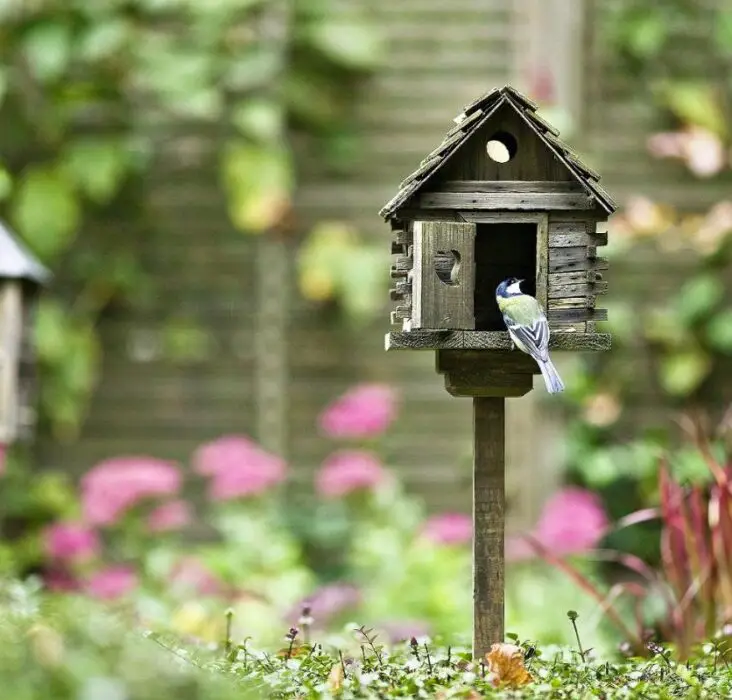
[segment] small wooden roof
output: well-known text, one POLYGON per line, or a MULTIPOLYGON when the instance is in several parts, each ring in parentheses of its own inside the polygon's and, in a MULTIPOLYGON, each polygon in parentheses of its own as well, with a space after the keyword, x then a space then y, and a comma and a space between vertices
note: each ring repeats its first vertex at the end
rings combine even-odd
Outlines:
POLYGON ((513 108, 545 145, 560 161, 585 190, 609 216, 618 206, 599 184, 600 175, 581 162, 568 146, 558 138, 559 132, 536 114, 537 105, 511 86, 494 89, 466 106, 461 114, 455 118, 456 125, 448 131, 442 143, 420 163, 420 167, 403 181, 396 196, 383 207, 379 214, 386 220, 393 218, 397 211, 405 205, 410 198, 421 190, 437 171, 457 153, 474 132, 480 129, 501 106, 508 105, 513 108))
POLYGON ((0 220, 0 279, 25 279, 40 285, 47 283, 51 277, 50 272, 28 251, 0 220))

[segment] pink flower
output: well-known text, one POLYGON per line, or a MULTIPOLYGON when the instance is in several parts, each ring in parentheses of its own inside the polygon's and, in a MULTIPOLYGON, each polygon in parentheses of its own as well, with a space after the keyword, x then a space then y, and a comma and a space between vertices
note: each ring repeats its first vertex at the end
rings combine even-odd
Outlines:
POLYGON ((44 539, 45 551, 50 558, 61 561, 82 561, 94 557, 99 551, 100 546, 97 533, 83 524, 71 522, 67 523, 57 523, 50 526, 44 531, 44 539))
POLYGON ((445 513, 428 518, 424 525, 422 531, 422 535, 428 539, 436 543, 450 545, 463 544, 471 542, 472 538, 472 518, 468 515, 461 513, 445 513))
MULTIPOLYGON (((609 521, 598 495, 588 490, 577 487, 566 487, 558 492, 546 503, 538 523, 532 534, 535 539, 555 555, 564 556, 586 552, 594 548, 607 532, 609 521)), ((533 548, 521 539, 507 542, 507 558, 516 560, 532 556, 533 548)))
POLYGON ((319 420, 320 430, 327 436, 335 439, 372 437, 383 433, 395 418, 396 408, 395 392, 389 387, 381 384, 362 384, 354 387, 331 404, 321 414, 319 420))
POLYGON ((362 450, 343 450, 334 453, 328 457, 316 475, 316 489, 319 494, 327 498, 336 498, 344 496, 358 490, 373 490, 387 478, 387 474, 378 459, 373 453, 362 450))
POLYGON ((86 587, 87 593, 96 598, 104 600, 110 600, 122 597, 129 593, 137 586, 138 582, 137 576, 132 568, 124 566, 112 566, 95 573, 87 582, 86 587))
POLYGON ((725 166, 725 155, 722 142, 717 135, 705 129, 699 128, 690 128, 687 133, 687 137, 684 143, 684 159, 688 168, 698 177, 706 178, 717 174, 725 166))
POLYGON ((109 525, 114 523, 127 511, 141 500, 152 497, 171 495, 179 490, 181 483, 181 474, 176 464, 150 457, 121 457, 103 461, 94 466, 82 479, 82 505, 86 521, 94 525, 109 525))
POLYGON ((219 595, 223 589, 222 583, 195 557, 188 556, 181 559, 174 567, 171 573, 170 583, 175 587, 191 590, 203 595, 219 595))
POLYGON ((147 520, 148 528, 153 532, 162 532, 178 530, 190 524, 192 517, 190 505, 186 501, 180 500, 174 500, 162 504, 155 508, 150 514, 147 520))
POLYGON ((221 437, 198 448, 193 458, 194 470, 202 475, 211 477, 208 494, 211 500, 227 500, 260 494, 286 479, 286 464, 283 459, 266 451, 247 437, 234 435, 221 437))

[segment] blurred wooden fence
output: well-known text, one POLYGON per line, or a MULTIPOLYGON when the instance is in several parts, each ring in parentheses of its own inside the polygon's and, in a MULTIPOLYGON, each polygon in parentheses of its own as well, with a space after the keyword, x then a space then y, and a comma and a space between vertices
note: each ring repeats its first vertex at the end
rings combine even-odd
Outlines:
MULTIPOLYGON (((323 320, 297 297, 293 283, 293 250, 285 244, 249 238, 231 229, 216 181, 213 138, 203 133, 170 133, 166 154, 151 182, 154 234, 140 251, 156 274, 159 292, 154 303, 142 311, 110 317, 104 324, 104 375, 80 441, 72 446, 44 445, 44 462, 81 471, 103 457, 124 453, 148 453, 185 460, 199 442, 230 432, 246 432, 286 455, 298 480, 306 481, 331 447, 314 429, 319 409, 358 380, 396 383, 403 397, 401 417, 385 441, 385 458, 434 509, 469 509, 471 442, 470 402, 449 397, 434 370, 432 353, 384 354, 382 338, 388 327, 386 288, 384 317, 372 327, 355 332, 323 320), (161 320, 177 319, 181 328, 192 322, 205 331, 199 356, 175 356, 176 336, 162 331, 161 320)), ((647 96, 635 92, 613 66, 594 30, 603 4, 576 0, 363 0, 389 43, 388 62, 367 87, 356 112, 364 146, 348 177, 329 178, 315 162, 305 162, 296 204, 301 230, 322 219, 347 220, 389 246, 388 230, 376 214, 403 178, 439 141, 462 106, 490 87, 510 82, 525 90, 536 66, 549 67, 556 77, 556 99, 580 115, 580 133, 569 138, 575 146, 590 148, 588 160, 602 172, 608 187, 623 197, 638 191, 658 191, 677 180, 666 168, 652 165, 642 150, 651 110, 647 96)), ((530 525, 554 482, 562 432, 550 421, 537 392, 509 403, 509 497, 513 526, 530 525)), ((698 194, 685 185, 682 194, 693 199, 698 194)))

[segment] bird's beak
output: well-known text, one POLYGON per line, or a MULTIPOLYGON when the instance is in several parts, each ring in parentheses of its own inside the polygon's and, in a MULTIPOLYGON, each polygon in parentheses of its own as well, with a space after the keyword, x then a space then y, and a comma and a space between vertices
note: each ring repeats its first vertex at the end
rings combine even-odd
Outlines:
POLYGON ((519 279, 518 282, 519 284, 524 282, 526 280, 522 279, 519 279))

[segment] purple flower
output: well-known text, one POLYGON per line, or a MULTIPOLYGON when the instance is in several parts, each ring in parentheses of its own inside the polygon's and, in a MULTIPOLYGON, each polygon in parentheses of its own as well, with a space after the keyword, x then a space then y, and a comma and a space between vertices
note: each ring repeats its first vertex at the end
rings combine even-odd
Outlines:
POLYGON ((286 464, 283 459, 266 451, 246 436, 230 435, 221 437, 198 448, 193 458, 194 470, 198 473, 211 478, 208 493, 210 499, 216 501, 228 500, 261 494, 285 479, 286 473, 286 464))
POLYGON ((333 439, 373 437, 384 432, 393 421, 396 411, 396 401, 394 389, 382 384, 362 384, 354 387, 328 406, 320 415, 319 424, 321 432, 328 437, 333 439))
POLYGON ((327 458, 316 475, 316 491, 325 498, 339 498, 358 490, 373 490, 387 478, 387 474, 377 456, 370 452, 362 450, 342 450, 334 453, 327 458))
POLYGON ((468 543, 472 540, 472 520, 470 516, 462 513, 445 513, 430 517, 425 522, 422 529, 422 535, 428 539, 436 543, 448 545, 458 545, 468 543))

